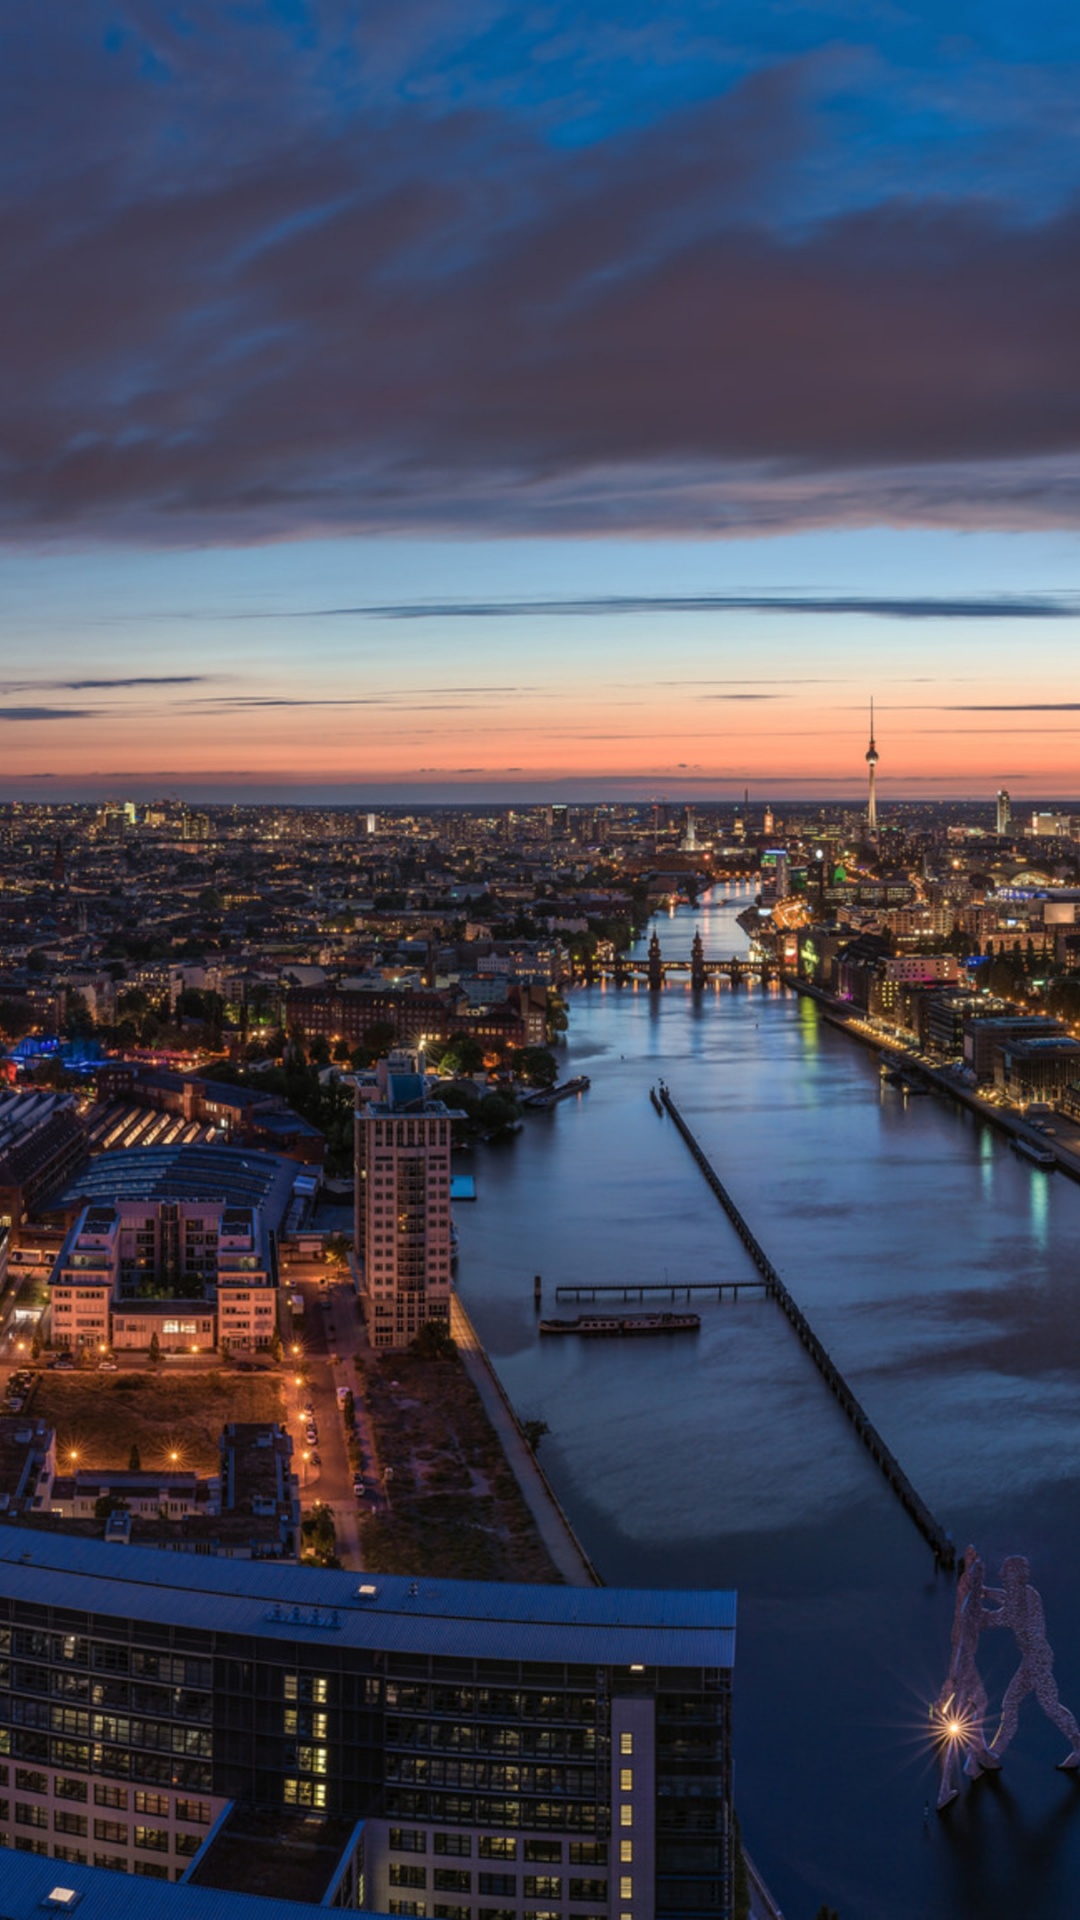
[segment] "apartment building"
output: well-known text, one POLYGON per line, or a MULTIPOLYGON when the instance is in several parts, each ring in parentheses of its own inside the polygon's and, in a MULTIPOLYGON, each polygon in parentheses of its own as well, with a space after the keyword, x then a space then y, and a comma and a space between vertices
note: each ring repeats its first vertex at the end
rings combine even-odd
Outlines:
POLYGON ((408 1057, 398 1055, 379 1063, 376 1098, 365 1098, 366 1088, 357 1088, 355 1243, 361 1274, 361 1293, 369 1336, 374 1347, 384 1349, 405 1348, 428 1320, 448 1323, 451 1279, 450 1161, 452 1115, 442 1102, 428 1096, 425 1080, 408 1057))
POLYGON ((730 1712, 736 1601, 731 1593, 488 1585, 219 1561, 58 1537, 13 1526, 0 1533, 0 1844, 161 1880, 180 1880, 211 1829, 274 1832, 295 1818, 363 1825, 363 1907, 424 1920, 727 1920, 732 1908, 730 1712))

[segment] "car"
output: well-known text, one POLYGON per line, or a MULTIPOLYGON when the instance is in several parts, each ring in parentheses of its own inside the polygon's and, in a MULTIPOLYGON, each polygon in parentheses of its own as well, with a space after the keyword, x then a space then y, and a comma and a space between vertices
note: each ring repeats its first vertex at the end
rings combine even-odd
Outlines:
POLYGON ((74 1356, 66 1352, 60 1354, 50 1362, 50 1367, 55 1370, 73 1370, 76 1364, 74 1356))
POLYGON ((350 1391, 347 1387, 338 1385, 336 1392, 339 1408, 344 1409, 350 1391))
POLYGON ((359 1476, 355 1476, 353 1483, 353 1490, 354 1496, 358 1499, 363 1498, 366 1490, 364 1480, 359 1476))
POLYGON ((112 1359, 106 1358, 98 1362, 98 1371, 107 1372, 114 1372, 118 1370, 116 1361, 112 1359))
POLYGON ((318 1443, 318 1433, 317 1428, 312 1425, 308 1427, 305 1434, 305 1438, 308 1445, 313 1447, 318 1443))
POLYGON ((317 1451, 313 1451, 310 1456, 310 1464, 314 1466, 321 1466, 321 1456, 317 1451))

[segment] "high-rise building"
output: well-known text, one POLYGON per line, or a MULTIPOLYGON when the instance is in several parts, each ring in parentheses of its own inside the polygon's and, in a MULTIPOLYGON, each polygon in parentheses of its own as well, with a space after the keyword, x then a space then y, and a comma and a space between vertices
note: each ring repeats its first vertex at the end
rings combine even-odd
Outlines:
POLYGON ((451 1114, 442 1102, 428 1097, 425 1080, 410 1058, 394 1056, 378 1065, 378 1095, 369 1102, 358 1089, 356 1129, 355 1249, 361 1265, 362 1295, 369 1338, 375 1348, 405 1348, 427 1321, 449 1322, 451 1267, 450 1174, 451 1114))
POLYGON ((7 1682, 0 1694, 0 1844, 153 1879, 275 1892, 273 1860, 279 1850, 282 1892, 296 1851, 362 1859, 362 1869, 332 1905, 443 1920, 532 1920, 730 1920, 733 1910, 730 1725, 735 1609, 733 1593, 503 1585, 348 1573, 154 1551, 8 1525, 0 1538, 0 1644, 7 1682))
POLYGON ((870 708, 870 733, 869 746, 865 756, 868 770, 867 834, 872 839, 876 839, 878 828, 876 798, 876 767, 879 758, 875 743, 874 730, 873 699, 871 697, 870 708))
POLYGON ((996 830, 998 837, 1005 837, 1008 833, 1011 817, 1011 799, 1007 790, 1002 789, 998 791, 996 803, 996 830))

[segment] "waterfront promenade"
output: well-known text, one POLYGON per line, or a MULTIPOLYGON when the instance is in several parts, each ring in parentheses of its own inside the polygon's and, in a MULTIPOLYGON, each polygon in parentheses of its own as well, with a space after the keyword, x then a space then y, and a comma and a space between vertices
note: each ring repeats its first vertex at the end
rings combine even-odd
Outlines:
POLYGON ((597 1586, 603 1584, 571 1526, 525 1436, 510 1401, 498 1379, 459 1296, 451 1294, 451 1331, 466 1371, 479 1396, 547 1550, 561 1577, 572 1586, 597 1586))

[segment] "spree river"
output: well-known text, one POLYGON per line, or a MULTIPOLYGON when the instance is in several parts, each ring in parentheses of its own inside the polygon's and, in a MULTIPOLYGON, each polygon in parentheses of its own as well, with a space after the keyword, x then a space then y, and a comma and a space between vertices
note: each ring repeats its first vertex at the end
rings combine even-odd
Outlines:
MULTIPOLYGON (((532 1276, 543 1274, 545 1312, 554 1313, 557 1282, 735 1278, 753 1269, 670 1120, 653 1111, 648 1088, 663 1078, 766 1250, 916 1487, 960 1545, 974 1539, 993 1579, 1005 1553, 1025 1552, 1044 1599, 1062 1697, 1080 1716, 1080 1279, 1080 1186, 1022 1163, 1005 1139, 953 1104, 882 1087, 875 1054, 822 1022, 814 1004, 780 988, 710 989, 696 997, 681 983, 652 998, 644 988, 591 987, 572 994, 567 1070, 588 1072, 592 1090, 528 1121, 514 1142, 475 1155, 479 1204, 459 1209, 461 1293, 519 1414, 548 1422, 542 1461, 586 1547, 609 1584, 738 1588, 739 1628, 735 1681, 736 1799, 746 1842, 790 1920, 810 1920, 825 1900, 846 1920, 1061 1920, 1080 1914, 1080 1782, 1055 1770, 1066 1744, 1029 1698, 1000 1776, 978 1782, 940 1819, 926 1713, 946 1670, 954 1589, 839 1411, 776 1303, 756 1295, 695 1303, 701 1334, 629 1342, 538 1338, 532 1276)), ((685 955, 697 924, 709 955, 746 949, 734 917, 746 893, 658 921, 665 956, 685 955)), ((980 1657, 994 1710, 1016 1661, 1010 1634, 986 1635, 980 1657)))

